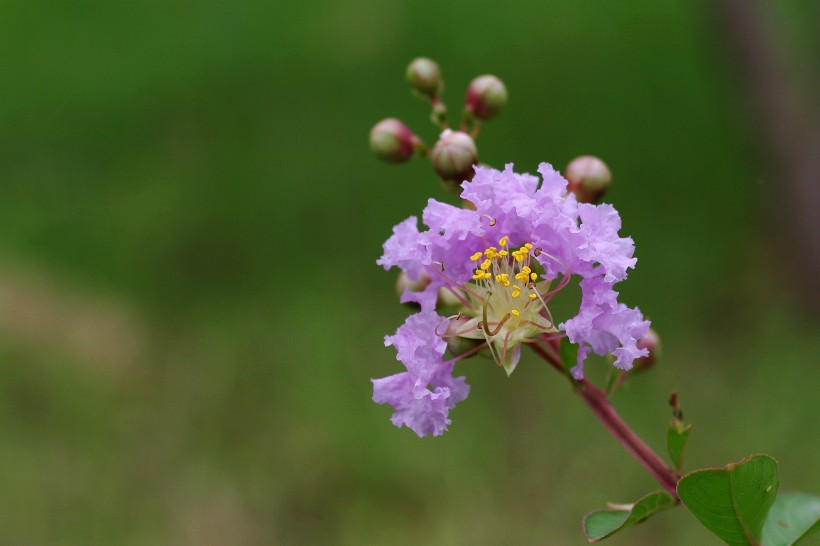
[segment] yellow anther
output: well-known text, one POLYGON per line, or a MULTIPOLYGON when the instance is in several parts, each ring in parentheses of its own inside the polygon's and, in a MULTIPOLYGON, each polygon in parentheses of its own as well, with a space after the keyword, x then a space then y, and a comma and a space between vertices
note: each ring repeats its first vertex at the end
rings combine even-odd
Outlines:
POLYGON ((504 236, 499 241, 499 245, 502 247, 508 246, 507 245, 509 241, 509 237, 508 236, 504 236))
POLYGON ((535 300, 537 297, 538 296, 534 293, 530 293, 528 297, 529 297, 530 300, 535 300))
POLYGON ((479 269, 478 268, 472 278, 474 280, 479 280, 483 279, 484 275, 484 272, 479 269))
POLYGON ((508 251, 504 250, 500 251, 497 253, 498 257, 505 257, 508 255, 508 251))
POLYGON ((493 246, 487 248, 484 252, 485 255, 489 257, 493 255, 497 254, 497 248, 493 246))
POLYGON ((537 278, 538 277, 536 273, 530 273, 530 279, 531 281, 535 281, 537 278))
POLYGON ((491 260, 488 258, 489 259, 485 259, 480 265, 480 269, 485 271, 489 269, 491 265, 491 260))
POLYGON ((510 312, 512 316, 518 317, 520 316, 520 312, 517 310, 514 309, 510 312))
POLYGON ((495 278, 496 282, 500 283, 504 286, 506 287, 510 286, 510 282, 508 278, 508 274, 504 273, 500 274, 497 274, 495 278))
POLYGON ((527 283, 530 279, 531 270, 528 266, 524 266, 519 273, 515 274, 515 278, 523 283, 527 283))
POLYGON ((485 272, 483 276, 484 276, 484 279, 488 279, 492 278, 492 274, 488 272, 485 272))
POLYGON ((472 262, 476 262, 482 257, 483 253, 481 252, 477 252, 471 256, 470 259, 472 262))
POLYGON ((533 245, 529 243, 525 243, 524 248, 525 246, 527 250, 531 250, 533 247, 533 245))
POLYGON ((519 286, 517 285, 513 285, 512 288, 512 297, 515 298, 519 297, 521 292, 521 290, 519 286))

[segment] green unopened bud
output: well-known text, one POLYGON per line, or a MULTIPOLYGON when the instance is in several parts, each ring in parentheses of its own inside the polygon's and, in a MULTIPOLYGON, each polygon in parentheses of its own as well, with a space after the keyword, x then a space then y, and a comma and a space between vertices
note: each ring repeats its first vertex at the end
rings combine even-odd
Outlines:
POLYGON ((468 112, 482 120, 487 120, 493 117, 501 111, 507 103, 508 95, 507 90, 502 81, 495 76, 491 75, 483 75, 476 78, 469 84, 465 101, 468 112))
POLYGON ((473 177, 473 166, 477 161, 477 150, 473 139, 465 132, 445 130, 439 140, 433 148, 431 154, 434 169, 441 178, 447 181, 453 181, 460 182, 473 177))
POLYGON ((410 62, 406 71, 406 78, 408 82, 414 90, 425 95, 430 96, 439 95, 443 89, 443 84, 440 67, 436 62, 428 58, 419 57, 410 62))
POLYGON ((580 156, 570 162, 565 171, 565 176, 569 183, 568 190, 575 194, 579 202, 586 203, 594 203, 601 199, 611 185, 612 177, 609 169, 603 161, 593 156, 580 156))
POLYGON ((635 371, 645 371, 654 367, 661 353, 661 343, 658 335, 654 330, 650 328, 644 337, 637 342, 638 349, 646 349, 650 352, 648 356, 641 357, 635 361, 634 366, 635 371))
POLYGON ((371 150, 383 160, 393 163, 399 163, 404 162, 411 158, 421 143, 420 139, 400 120, 393 118, 387 118, 377 123, 371 130, 369 138, 371 150))
POLYGON ((467 338, 458 335, 459 332, 464 332, 470 328, 466 324, 471 320, 466 317, 458 317, 449 320, 445 337, 448 349, 452 356, 457 357, 463 355, 468 352, 475 349, 484 343, 483 340, 467 338))

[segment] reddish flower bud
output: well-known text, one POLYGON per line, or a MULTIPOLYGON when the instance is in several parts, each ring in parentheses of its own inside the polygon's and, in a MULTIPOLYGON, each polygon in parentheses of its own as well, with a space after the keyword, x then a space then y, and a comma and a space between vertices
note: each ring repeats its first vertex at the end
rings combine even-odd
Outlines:
POLYGON ((481 120, 487 120, 493 117, 503 109, 507 102, 508 96, 507 90, 502 81, 495 76, 491 75, 483 75, 473 79, 468 88, 465 101, 467 110, 481 120))
POLYGON ((460 182, 473 176, 473 166, 477 161, 477 150, 473 139, 465 132, 445 130, 439 140, 433 148, 431 154, 434 169, 443 180, 460 182))
POLYGON ((580 156, 570 162, 565 171, 565 176, 569 183, 568 190, 575 194, 579 202, 588 203, 595 203, 604 195, 611 184, 612 177, 609 169, 603 161, 593 156, 580 156))
POLYGON ((425 95, 432 96, 440 94, 443 88, 443 84, 440 67, 436 62, 428 58, 418 57, 409 64, 406 70, 406 78, 411 87, 415 90, 425 95))
POLYGON ((661 353, 661 345, 659 337, 655 331, 650 328, 647 332, 645 336, 638 341, 637 345, 639 349, 646 349, 650 352, 648 356, 641 357, 634 362, 635 371, 645 371, 654 367, 661 353))
POLYGON ((404 123, 394 118, 387 118, 377 123, 371 130, 369 138, 371 150, 383 160, 394 163, 404 162, 412 157, 420 141, 404 123))

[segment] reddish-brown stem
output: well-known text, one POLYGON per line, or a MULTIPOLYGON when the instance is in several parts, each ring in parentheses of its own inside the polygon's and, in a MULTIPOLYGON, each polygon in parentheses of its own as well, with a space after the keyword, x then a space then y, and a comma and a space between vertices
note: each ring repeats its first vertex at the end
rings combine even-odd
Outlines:
POLYGON ((663 460, 638 436, 620 416, 606 399, 604 393, 586 380, 582 380, 576 383, 577 387, 576 391, 596 416, 610 432, 627 450, 634 457, 677 499, 676 491, 677 477, 675 472, 665 464, 663 460))
MULTIPOLYGON (((584 379, 579 381, 574 381, 575 390, 581 398, 604 426, 647 471, 669 492, 677 499, 676 487, 678 478, 674 470, 667 466, 663 460, 633 431, 608 401, 604 392, 596 387, 591 383, 584 379)), ((554 351, 546 349, 538 344, 530 344, 531 348, 552 366, 563 374, 564 369, 559 357, 554 351)))

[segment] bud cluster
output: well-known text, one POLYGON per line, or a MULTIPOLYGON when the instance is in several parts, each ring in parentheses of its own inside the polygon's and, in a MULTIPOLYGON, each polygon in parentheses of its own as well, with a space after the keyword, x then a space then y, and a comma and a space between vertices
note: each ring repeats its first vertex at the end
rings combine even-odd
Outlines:
POLYGON ((416 156, 425 156, 430 159, 433 167, 447 190, 458 193, 460 183, 473 177, 473 167, 478 163, 478 154, 475 142, 482 123, 496 116, 506 105, 508 95, 506 87, 500 79, 492 75, 483 75, 472 80, 467 88, 462 123, 456 128, 451 128, 447 118, 448 110, 441 98, 444 90, 444 83, 439 65, 429 58, 419 57, 410 62, 406 69, 405 76, 413 94, 429 103, 431 107, 431 121, 442 131, 432 148, 428 148, 421 139, 403 122, 394 118, 383 119, 373 127, 370 134, 370 148, 377 156, 390 163, 402 163, 416 156))

